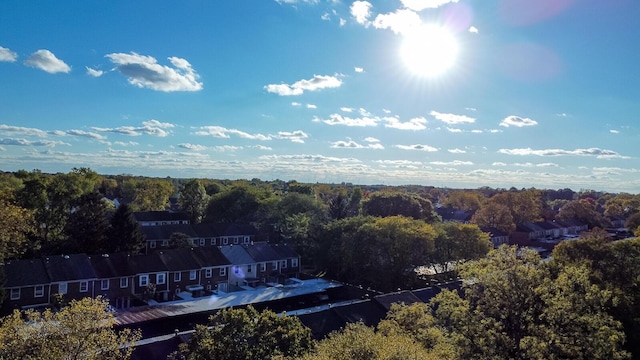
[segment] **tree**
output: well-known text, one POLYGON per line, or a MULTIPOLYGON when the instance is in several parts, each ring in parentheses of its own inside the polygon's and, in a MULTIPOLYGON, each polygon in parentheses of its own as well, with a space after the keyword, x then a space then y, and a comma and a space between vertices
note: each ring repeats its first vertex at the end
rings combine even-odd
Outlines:
POLYGON ((442 291, 432 302, 437 323, 450 333, 461 358, 503 359, 625 359, 628 355, 622 348, 625 337, 620 323, 607 313, 606 309, 612 298, 612 294, 589 281, 589 270, 585 267, 563 267, 553 271, 542 262, 536 252, 529 250, 518 251, 515 247, 503 246, 491 252, 486 258, 460 265, 458 269, 461 276, 470 281, 464 284, 465 297, 461 298, 456 292, 442 291))
POLYGON ((68 236, 68 240, 61 250, 67 253, 83 253, 94 254, 108 251, 106 244, 106 237, 109 224, 107 217, 107 206, 98 192, 93 192, 81 196, 75 203, 74 211, 70 214, 66 224, 65 231, 68 236))
POLYGON ((452 270, 454 266, 463 262, 477 259, 486 255, 492 247, 488 234, 484 232, 476 225, 449 222, 440 224, 436 227, 438 231, 438 235, 435 239, 434 249, 433 253, 430 257, 431 263, 436 272, 446 272, 452 270))
POLYGON ((69 306, 62 308, 58 313, 47 310, 41 313, 34 310, 18 311, 0 320, 0 359, 72 359, 105 360, 128 359, 131 355, 136 341, 140 339, 140 332, 127 329, 119 331, 114 331, 115 320, 112 314, 107 310, 108 302, 99 298, 95 299, 87 298, 78 301, 72 300, 69 306))
POLYGON ((204 187, 197 179, 191 179, 186 183, 180 192, 178 202, 181 210, 185 212, 190 216, 192 223, 199 223, 203 216, 208 200, 208 196, 204 187))
POLYGON ((209 326, 197 325, 196 330, 190 341, 182 346, 178 354, 173 355, 173 359, 183 359, 187 360, 196 359, 236 360, 272 359, 280 356, 298 358, 313 348, 314 344, 310 329, 304 326, 297 317, 289 316, 284 314, 280 316, 269 310, 259 312, 251 306, 244 309, 225 308, 209 318, 209 326))
POLYGON ((163 179, 145 178, 130 178, 123 181, 122 188, 122 194, 125 199, 130 201, 130 205, 133 211, 160 211, 165 210, 168 206, 168 200, 175 192, 173 184, 169 181, 163 179))
POLYGON ((478 210, 481 206, 482 201, 484 200, 481 194, 477 192, 473 192, 469 191, 460 190, 458 191, 449 191, 449 192, 443 205, 449 206, 455 209, 474 212, 478 210))
POLYGON ((428 199, 423 198, 416 194, 412 194, 396 192, 388 192, 385 191, 373 193, 367 200, 364 201, 362 210, 364 215, 376 216, 381 217, 386 217, 399 215, 409 217, 416 219, 422 219, 428 222, 434 222, 438 219, 438 215, 434 212, 432 204, 428 199))
POLYGON ((361 323, 347 324, 343 331, 331 333, 324 341, 319 342, 315 351, 301 358, 303 360, 388 360, 411 359, 430 360, 441 359, 435 355, 430 354, 424 347, 415 340, 408 336, 400 333, 394 333, 384 334, 380 332, 376 332, 373 328, 368 327, 361 323))
POLYGON ((210 222, 235 223, 251 222, 256 221, 262 218, 266 209, 266 205, 273 199, 272 193, 263 188, 246 185, 236 185, 212 196, 207 206, 205 214, 205 221, 210 222))
POLYGON ((590 229, 597 227, 605 228, 610 226, 610 223, 603 215, 596 211, 596 206, 594 202, 587 199, 580 200, 576 200, 566 203, 559 211, 557 218, 561 220, 577 220, 587 224, 590 229))
POLYGON ((488 200, 489 203, 501 204, 508 208, 515 224, 519 224, 527 222, 533 222, 541 219, 542 201, 542 196, 539 190, 532 189, 528 190, 503 192, 495 195, 488 200))
POLYGON ((176 248, 188 248, 192 246, 192 243, 189 241, 190 239, 188 235, 183 233, 177 232, 174 233, 170 235, 169 244, 169 248, 175 249, 176 248))
POLYGON ((6 191, 0 191, 0 207, 2 210, 0 213, 0 264, 6 260, 18 258, 29 250, 36 251, 35 245, 29 243, 29 235, 36 232, 36 227, 32 211, 14 204, 11 194, 6 191))
POLYGON ((631 232, 635 232, 640 226, 640 212, 632 215, 627 218, 625 222, 625 227, 631 232))
POLYGON ((495 228, 505 233, 510 234, 516 229, 516 225, 509 209, 506 205, 495 202, 488 202, 479 209, 471 218, 471 222, 482 228, 495 228))
POLYGON ((105 246, 105 252, 110 253, 124 251, 135 255, 145 248, 145 237, 128 204, 121 204, 116 210, 110 221, 110 225, 106 233, 107 240, 105 246))

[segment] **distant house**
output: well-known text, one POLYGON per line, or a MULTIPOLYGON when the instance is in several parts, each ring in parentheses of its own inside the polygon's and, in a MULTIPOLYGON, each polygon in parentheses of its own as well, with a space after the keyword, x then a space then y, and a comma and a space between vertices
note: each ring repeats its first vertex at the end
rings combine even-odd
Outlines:
POLYGON ((504 244, 508 244, 509 242, 509 234, 498 229, 491 227, 483 227, 480 229, 484 232, 489 234, 490 240, 494 247, 495 248, 496 248, 504 244))
POLYGON ((133 215, 136 220, 142 227, 153 226, 173 225, 178 224, 190 224, 190 218, 188 214, 183 212, 154 211, 146 211, 144 212, 134 212, 133 215))
POLYGON ((118 308, 127 308, 132 306, 134 298, 133 293, 134 280, 136 276, 136 272, 130 265, 130 255, 126 253, 114 253, 92 256, 90 257, 90 261, 94 269, 97 278, 94 286, 95 290, 95 294, 109 300, 114 307, 118 308))
POLYGON ((442 218, 443 222, 456 222, 466 224, 470 223, 472 217, 474 213, 470 211, 459 210, 448 207, 440 207, 436 208, 437 214, 442 218))
POLYGON ((202 223, 198 224, 173 224, 157 226, 150 226, 142 227, 142 231, 146 239, 146 248, 147 252, 153 251, 171 246, 170 239, 174 233, 181 233, 187 235, 190 246, 218 246, 248 244, 255 241, 257 232, 256 228, 251 225, 247 224, 207 223, 202 223))
POLYGON ((240 246, 228 245, 230 246, 222 246, 220 249, 225 257, 232 263, 229 274, 229 284, 237 286, 254 286, 258 284, 260 280, 257 277, 257 267, 258 263, 251 256, 244 247, 240 246))
POLYGON ((145 237, 146 241, 146 253, 162 248, 166 248, 172 245, 170 241, 173 234, 180 233, 186 235, 191 246, 196 246, 200 243, 200 238, 199 234, 195 232, 192 225, 188 224, 168 224, 170 225, 154 226, 149 226, 141 227, 141 230, 145 237))
POLYGON ((6 298, 4 302, 4 307, 11 309, 41 306, 50 304, 51 290, 51 282, 41 259, 31 259, 27 260, 12 260, 5 263, 3 267, 5 278, 4 288, 6 292, 6 298))
POLYGON ((300 272, 300 255, 290 246, 286 244, 275 244, 271 247, 281 256, 279 273, 286 277, 297 276, 300 272))
MULTIPOLYGON (((73 254, 69 255, 48 256, 43 258, 43 263, 51 285, 51 296, 58 294, 62 295, 64 299, 78 299, 86 297, 93 297, 96 295, 94 291, 94 283, 97 277, 89 258, 86 254, 73 254)), ((53 303, 53 298, 49 300, 53 303)))
POLYGON ((274 250, 274 245, 264 242, 260 242, 256 243, 252 243, 248 245, 242 245, 257 264, 256 277, 260 279, 262 283, 277 283, 279 279, 282 257, 279 253, 274 250))

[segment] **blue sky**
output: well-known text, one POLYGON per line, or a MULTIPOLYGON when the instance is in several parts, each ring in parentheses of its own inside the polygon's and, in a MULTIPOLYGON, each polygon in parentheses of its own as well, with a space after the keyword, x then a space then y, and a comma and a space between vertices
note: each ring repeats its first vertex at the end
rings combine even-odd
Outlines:
POLYGON ((640 42, 640 2, 633 0, 422 0, 370 1, 318 0, 54 1, 4 0, 0 3, 0 170, 37 169, 47 172, 67 172, 82 165, 104 174, 129 174, 166 177, 251 178, 368 184, 417 184, 453 187, 511 187, 564 188, 640 192, 640 126, 636 118, 640 110, 640 42))

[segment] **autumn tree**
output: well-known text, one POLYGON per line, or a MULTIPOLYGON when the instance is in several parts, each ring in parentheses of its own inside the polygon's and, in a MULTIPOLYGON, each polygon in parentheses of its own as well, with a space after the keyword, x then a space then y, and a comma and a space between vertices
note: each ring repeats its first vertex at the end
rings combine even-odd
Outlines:
POLYGON ((519 224, 527 222, 534 222, 541 219, 542 201, 542 196, 540 191, 535 189, 530 189, 528 190, 503 192, 495 195, 488 200, 489 203, 500 204, 506 206, 509 210, 515 224, 519 224))
POLYGON ((95 299, 87 298, 78 301, 72 300, 70 304, 57 312, 46 310, 42 313, 34 310, 27 310, 22 312, 15 310, 13 314, 0 319, 0 359, 44 359, 61 360, 72 359, 105 360, 128 359, 131 355, 136 341, 140 339, 140 332, 127 329, 114 331, 115 320, 113 315, 107 310, 108 302, 99 298, 95 299))
POLYGON ((597 227, 606 227, 610 226, 610 222, 601 214, 596 209, 596 204, 591 200, 583 199, 581 200, 576 200, 566 203, 559 211, 556 219, 565 220, 578 220, 588 225, 590 229, 597 227))
POLYGON ((178 203, 181 210, 189 214, 192 223, 199 223, 204 215, 204 211, 208 202, 208 195, 203 185, 196 179, 192 179, 185 183, 179 194, 178 203))
POLYGON ((460 190, 451 190, 447 195, 444 202, 444 205, 449 206, 455 209, 474 212, 480 208, 482 203, 484 200, 483 196, 479 193, 470 191, 460 190))
POLYGON ((482 228, 495 228, 507 234, 511 234, 517 227, 510 210, 506 205, 496 202, 488 202, 481 207, 471 218, 471 222, 482 228))
POLYGON ((161 211, 167 209, 169 198, 174 195, 175 191, 173 184, 169 181, 163 179, 151 178, 129 178, 122 181, 122 194, 125 199, 130 201, 130 205, 133 211, 161 211))
POLYGON ((484 232, 476 225, 449 222, 438 224, 436 227, 438 234, 434 242, 434 251, 428 258, 436 273, 450 271, 457 265, 464 262, 477 259, 486 255, 492 247, 488 234, 484 232))
POLYGON ((6 260, 19 258, 28 251, 34 252, 38 250, 37 245, 29 242, 30 235, 36 232, 37 229, 32 210, 28 210, 15 204, 12 194, 5 190, 0 192, 0 207, 2 210, 0 213, 0 263, 6 260))
POLYGON ((172 355, 173 359, 195 360, 199 359, 238 360, 271 359, 279 356, 284 357, 298 358, 313 348, 314 344, 310 329, 304 326, 297 317, 277 314, 270 310, 258 311, 251 306, 244 309, 225 308, 209 318, 209 326, 197 325, 195 332, 188 343, 183 345, 178 353, 172 355))

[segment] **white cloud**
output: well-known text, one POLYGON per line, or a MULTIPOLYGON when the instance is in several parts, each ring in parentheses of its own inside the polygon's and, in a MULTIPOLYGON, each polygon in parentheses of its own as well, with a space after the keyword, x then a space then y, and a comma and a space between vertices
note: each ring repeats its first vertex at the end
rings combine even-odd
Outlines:
POLYGON ((438 151, 438 149, 434 147, 432 147, 428 145, 419 144, 415 144, 413 145, 395 145, 397 148, 405 150, 414 150, 419 151, 434 152, 438 151))
POLYGON ((21 138, 4 138, 0 140, 0 145, 15 146, 35 146, 54 147, 58 145, 63 145, 70 146, 70 144, 65 142, 48 140, 43 140, 33 141, 21 138))
POLYGON ((473 165, 473 162, 467 161, 454 160, 454 161, 447 162, 439 161, 430 162, 430 164, 434 165, 443 166, 459 166, 463 165, 468 166, 473 165))
POLYGON ((18 55, 14 52, 7 48, 0 46, 0 62, 13 62, 17 61, 18 57, 18 55))
POLYGON ((270 84, 263 87, 270 93, 274 93, 281 96, 293 96, 302 95, 306 91, 314 91, 329 88, 336 88, 342 86, 342 80, 339 79, 337 75, 333 76, 327 75, 315 75, 312 79, 305 80, 307 79, 300 80, 291 85, 287 84, 270 84))
POLYGON ((317 105, 313 104, 308 104, 305 106, 309 109, 317 109, 317 105))
POLYGON ((160 137, 166 137, 172 132, 169 130, 164 130, 167 128, 171 128, 175 125, 168 123, 162 123, 156 120, 150 120, 143 122, 143 126, 139 127, 129 126, 123 126, 115 128, 108 128, 92 127, 93 130, 100 132, 107 132, 120 134, 130 136, 150 135, 160 137))
POLYGON ((462 129, 454 128, 447 127, 446 130, 452 133, 462 133, 463 131, 462 129))
POLYGON ((463 115, 459 115, 448 113, 442 113, 435 111, 431 111, 429 114, 438 120, 442 121, 448 124, 457 124, 470 123, 474 123, 476 119, 474 118, 463 115))
POLYGON ((256 145, 253 147, 259 150, 268 151, 274 150, 272 148, 267 146, 261 145, 256 145))
POLYGON ((477 29, 475 26, 470 26, 468 30, 468 32, 476 34, 479 33, 478 27, 477 29))
POLYGON ((81 130, 68 130, 67 129, 66 134, 74 136, 85 137, 95 139, 102 140, 106 139, 106 137, 102 135, 92 132, 88 132, 81 130))
POLYGON ((364 139, 365 142, 374 143, 379 143, 380 141, 379 139, 372 137, 368 137, 364 139))
POLYGON ((94 77, 99 77, 103 75, 104 73, 105 72, 101 70, 97 70, 89 67, 85 67, 87 71, 87 74, 94 77))
POLYGON ((325 12, 321 17, 321 19, 325 21, 329 21, 331 19, 331 15, 329 13, 325 12))
POLYGON ((619 130, 612 129, 611 128, 610 133, 616 134, 619 134, 620 132, 619 130))
POLYGON ((298 107, 302 105, 301 103, 297 102, 292 102, 291 105, 295 107, 298 107))
POLYGON ((595 148, 569 150, 559 149, 548 149, 536 150, 529 148, 517 148, 515 149, 501 149, 497 152, 508 155, 533 156, 531 155, 540 156, 594 156, 597 158, 629 158, 611 150, 595 148))
POLYGON ((359 144, 352 140, 348 140, 350 141, 338 141, 331 143, 331 148, 343 148, 356 149, 360 149, 364 148, 364 146, 359 144))
POLYGON ((499 125, 504 127, 508 127, 513 126, 517 127, 534 126, 538 124, 537 121, 528 118, 524 118, 517 116, 511 115, 513 116, 509 116, 502 120, 499 125))
POLYGON ((204 136, 211 136, 219 138, 230 138, 230 134, 238 136, 245 139, 254 140, 267 141, 272 139, 272 137, 268 135, 264 135, 259 133, 255 134, 251 134, 241 131, 237 129, 230 129, 219 126, 204 126, 199 128, 201 130, 195 132, 195 135, 204 136))
POLYGON ((364 71, 365 70, 361 67, 355 67, 354 70, 356 73, 363 73, 364 71))
POLYGON ((377 15, 373 23, 373 26, 378 29, 391 29, 395 34, 407 33, 421 25, 422 21, 419 15, 414 11, 406 9, 400 9, 393 13, 383 14, 377 15))
POLYGON ((182 144, 178 144, 178 147, 190 150, 197 151, 202 151, 207 149, 207 146, 194 144, 188 143, 180 143, 182 144))
POLYGON ((503 162, 496 162, 492 163, 492 166, 496 166, 503 167, 507 166, 507 164, 503 162))
POLYGON ((449 149, 448 152, 456 154, 462 154, 466 153, 466 150, 455 148, 453 149, 449 149))
POLYGON ((2 124, 0 126, 0 132, 8 134, 20 135, 25 136, 46 137, 48 133, 40 129, 14 126, 2 124))
POLYGON ((210 149, 212 149, 216 151, 223 152, 240 150, 244 148, 241 146, 225 145, 221 145, 223 146, 215 146, 210 149))
POLYGON ((396 118, 392 117, 386 117, 382 119, 386 122, 385 127, 398 129, 403 130, 421 130, 426 129, 427 120, 422 117, 410 119, 408 122, 402 122, 396 118))
POLYGON ((166 92, 183 91, 198 91, 203 89, 203 83, 198 81, 199 76, 193 69, 188 61, 184 59, 176 57, 169 57, 168 59, 174 67, 164 65, 160 65, 154 57, 141 55, 133 52, 129 54, 123 53, 114 53, 105 55, 116 65, 116 69, 129 78, 128 79, 129 83, 141 88, 148 88, 154 90, 166 92))
POLYGON ((341 107, 340 110, 344 112, 349 112, 349 113, 353 112, 354 109, 353 108, 345 107, 341 107))
POLYGON ((308 138, 308 134, 307 134, 301 130, 295 130, 297 131, 289 132, 284 132, 282 131, 275 135, 278 139, 282 139, 289 140, 295 143, 304 143, 304 138, 308 138))
POLYGON ((368 1, 354 1, 350 8, 350 13, 355 19, 357 23, 368 26, 369 22, 369 18, 371 14, 370 10, 372 6, 368 1))
POLYGON ((339 114, 331 114, 328 119, 324 120, 317 118, 314 119, 314 121, 320 121, 325 123, 329 125, 342 125, 352 127, 358 127, 377 126, 378 119, 369 117, 355 118, 345 117, 339 114))
POLYGON ((443 5, 450 3, 457 3, 459 0, 401 0, 404 7, 417 11, 420 11, 429 8, 437 8, 443 5))
POLYGON ((346 19, 340 18, 339 23, 339 24, 342 28, 345 24, 346 26, 346 19))
POLYGON ((53 53, 48 50, 44 49, 40 49, 35 52, 26 60, 25 59, 25 64, 32 67, 37 68, 49 73, 68 73, 71 71, 71 67, 61 60, 56 57, 53 53))
POLYGON ((115 145, 124 146, 136 146, 140 144, 137 142, 132 141, 126 142, 120 141, 116 141, 112 143, 115 145))

